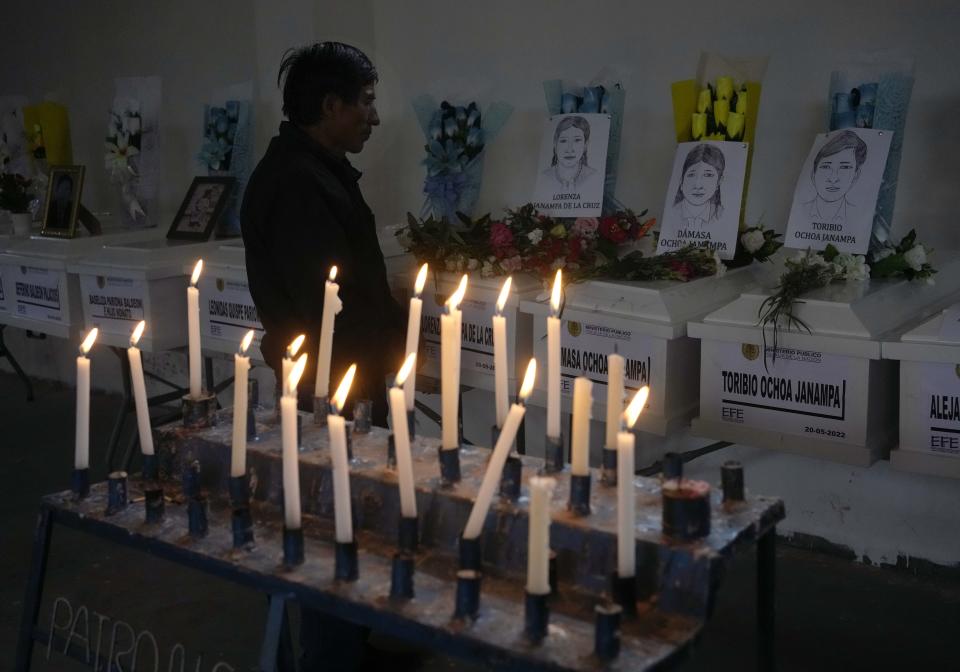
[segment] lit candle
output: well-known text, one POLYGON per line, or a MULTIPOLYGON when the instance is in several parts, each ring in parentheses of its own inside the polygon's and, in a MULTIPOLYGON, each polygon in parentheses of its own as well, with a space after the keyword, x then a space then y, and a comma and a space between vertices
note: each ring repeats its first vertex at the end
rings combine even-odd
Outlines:
POLYGON ((512 278, 508 277, 503 284, 496 305, 496 312, 492 319, 494 347, 495 397, 496 426, 502 430, 507 416, 509 403, 508 394, 508 352, 506 320, 502 313, 510 292, 512 278))
POLYGON ((530 359, 521 387, 519 402, 511 406, 491 456, 478 493, 463 533, 464 539, 476 539, 480 534, 487 514, 516 434, 525 413, 524 402, 532 390, 536 372, 536 359, 530 359))
POLYGON ((305 339, 305 335, 301 334, 294 339, 287 347, 282 363, 282 368, 281 383, 283 387, 281 392, 283 396, 288 393, 287 386, 288 380, 294 364, 294 359, 302 345, 305 339))
POLYGON ((352 516, 349 469, 346 441, 346 420, 338 414, 343 408, 356 371, 356 364, 352 364, 344 376, 331 402, 332 413, 328 415, 328 427, 333 473, 335 516, 335 535, 337 543, 351 543, 353 539, 352 516))
POLYGON ((623 408, 623 399, 625 391, 624 382, 625 361, 624 357, 618 354, 609 354, 608 359, 608 376, 605 449, 615 449, 618 444, 617 434, 620 428, 620 420, 623 408))
POLYGON ((300 529, 301 523, 300 492, 297 437, 297 386, 306 366, 307 354, 303 353, 293 366, 286 387, 288 392, 280 399, 281 407, 282 469, 283 479, 284 513, 285 527, 290 530, 300 529))
POLYGON ((574 384, 572 425, 571 432, 571 473, 576 476, 585 476, 589 474, 589 444, 592 403, 592 382, 587 378, 582 376, 575 379, 574 384))
POLYGON ((246 354, 254 336, 254 330, 249 330, 243 339, 235 356, 234 394, 233 415, 233 426, 231 472, 231 477, 238 477, 244 475, 246 467, 247 414, 248 406, 248 375, 250 367, 250 359, 246 354))
POLYGON ((330 365, 331 359, 335 316, 342 310, 342 303, 339 297, 339 286, 335 281, 337 274, 337 266, 332 266, 329 272, 328 279, 325 283, 324 299, 319 344, 316 381, 314 397, 326 397, 329 392, 330 365))
POLYGON ((128 359, 130 364, 132 385, 136 412, 141 450, 144 455, 154 455, 154 450, 149 411, 141 353, 137 345, 145 329, 145 321, 140 321, 131 336, 128 351, 128 359))
POLYGON ((405 390, 404 385, 414 371, 417 353, 415 351, 408 354, 388 394, 390 406, 399 484, 399 491, 401 510, 401 515, 405 518, 415 518, 417 514, 414 481, 405 398, 405 390))
POLYGON ((549 547, 550 503, 557 480, 549 477, 532 477, 529 482, 530 494, 527 579, 526 590, 528 594, 541 595, 550 594, 549 575, 549 547))
POLYGON ((625 430, 617 433, 617 489, 618 577, 635 577, 635 512, 636 502, 634 489, 635 447, 635 436, 631 431, 647 400, 649 392, 649 386, 644 386, 639 389, 622 415, 625 430))
POLYGON ((90 361, 87 356, 97 337, 98 330, 95 326, 88 334, 80 346, 80 353, 77 359, 76 408, 75 469, 80 470, 89 468, 89 423, 90 401, 90 361))
POLYGON ((189 366, 189 393, 192 398, 196 399, 201 396, 201 350, 199 308, 199 290, 197 285, 203 266, 203 260, 199 259, 194 267, 187 292, 188 304, 188 344, 189 366))
POLYGON ((467 275, 463 275, 457 289, 448 299, 445 314, 441 315, 441 376, 442 410, 442 439, 441 448, 446 450, 459 448, 458 425, 458 413, 462 316, 459 306, 465 295, 467 284, 467 275))
POLYGON ((548 342, 547 365, 547 406, 546 429, 547 437, 555 441, 559 441, 561 436, 560 411, 560 331, 561 325, 559 315, 561 292, 561 270, 557 269, 550 300, 551 313, 547 320, 547 338, 548 342))
MULTIPOLYGON (((414 295, 410 300, 406 341, 406 358, 418 352, 420 325, 423 304, 421 296, 427 278, 428 264, 424 263, 419 270, 414 287, 414 295)), ((405 406, 407 411, 414 410, 416 379, 416 369, 414 368, 407 377, 403 385, 405 397, 405 406)))

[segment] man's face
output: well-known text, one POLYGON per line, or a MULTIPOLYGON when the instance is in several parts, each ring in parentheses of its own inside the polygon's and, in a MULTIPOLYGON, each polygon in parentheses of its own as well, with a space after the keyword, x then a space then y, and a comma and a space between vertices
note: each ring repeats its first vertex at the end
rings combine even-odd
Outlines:
POLYGON ((328 124, 330 134, 345 152, 359 153, 371 135, 373 127, 379 125, 380 121, 376 110, 374 84, 362 88, 356 103, 348 104, 338 98, 334 99, 330 107, 330 113, 324 121, 328 124))
POLYGON ((857 167, 854 149, 850 148, 828 156, 823 157, 814 169, 813 180, 817 192, 820 198, 828 202, 835 202, 843 198, 853 185, 859 174, 857 167))

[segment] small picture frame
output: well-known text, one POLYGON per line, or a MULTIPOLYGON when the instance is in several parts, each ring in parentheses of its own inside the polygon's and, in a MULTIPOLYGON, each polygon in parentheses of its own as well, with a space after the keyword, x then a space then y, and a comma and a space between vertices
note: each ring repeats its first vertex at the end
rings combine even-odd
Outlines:
POLYGON ((167 234, 167 239, 201 241, 207 241, 212 233, 217 222, 223 214, 237 179, 230 176, 199 176, 194 178, 167 234))
POLYGON ((40 235, 51 237, 71 238, 75 236, 85 171, 84 166, 55 166, 51 168, 45 201, 43 222, 40 235))

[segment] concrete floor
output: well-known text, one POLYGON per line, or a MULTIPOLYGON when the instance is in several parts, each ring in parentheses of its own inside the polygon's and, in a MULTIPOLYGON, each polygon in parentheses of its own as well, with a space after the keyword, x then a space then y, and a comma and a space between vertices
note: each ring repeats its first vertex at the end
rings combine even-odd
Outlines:
MULTIPOLYGON (((866 567, 844 560, 780 545, 778 549, 777 604, 777 645, 779 668, 786 671, 960 669, 955 639, 960 625, 960 585, 948 580, 920 578, 892 570, 866 567)), ((128 551, 60 529, 54 535, 41 623, 51 623, 53 599, 67 595, 75 610, 87 606, 92 632, 99 621, 93 612, 110 617, 103 625, 104 648, 114 628, 123 637, 122 619, 138 631, 150 628, 163 652, 181 642, 186 652, 185 670, 211 670, 222 660, 237 670, 253 670, 266 612, 263 597, 132 551, 128 551)), ((12 375, 0 374, 0 426, 3 438, 0 453, 0 478, 4 478, 0 517, 0 670, 11 670, 39 495, 68 487, 73 448, 73 390, 41 383, 36 385, 37 400, 27 404, 21 385, 12 375)), ((717 609, 691 659, 681 669, 690 671, 755 669, 755 575, 752 557, 736 561, 722 586, 717 609)), ((94 394, 91 413, 93 460, 101 460, 119 398, 94 394)), ((88 670, 54 655, 47 661, 45 647, 37 646, 33 670, 88 670)), ((423 670, 467 669, 457 661, 431 656, 411 666, 423 670)), ((387 655, 366 665, 370 669, 407 669, 402 657, 387 655)), ((165 653, 156 669, 180 669, 180 665, 170 668, 165 653)), ((95 465, 93 478, 101 480, 104 473, 95 465)), ((56 618, 61 623, 66 617, 63 610, 56 618)))

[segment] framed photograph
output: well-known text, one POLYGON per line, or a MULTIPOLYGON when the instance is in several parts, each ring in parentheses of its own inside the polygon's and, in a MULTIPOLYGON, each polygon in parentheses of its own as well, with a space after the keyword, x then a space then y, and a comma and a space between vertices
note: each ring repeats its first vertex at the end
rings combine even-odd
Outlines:
POLYGON ((208 240, 218 220, 223 214, 236 181, 234 177, 226 176, 216 176, 214 177, 195 177, 167 234, 167 239, 202 241, 208 240))
POLYGON ((84 177, 84 166, 55 166, 51 168, 44 209, 44 214, 41 235, 55 237, 72 238, 75 234, 84 177))
POLYGON ((544 124, 533 203, 541 213, 562 217, 588 217, 601 215, 611 119, 609 114, 587 113, 553 115, 544 124))

